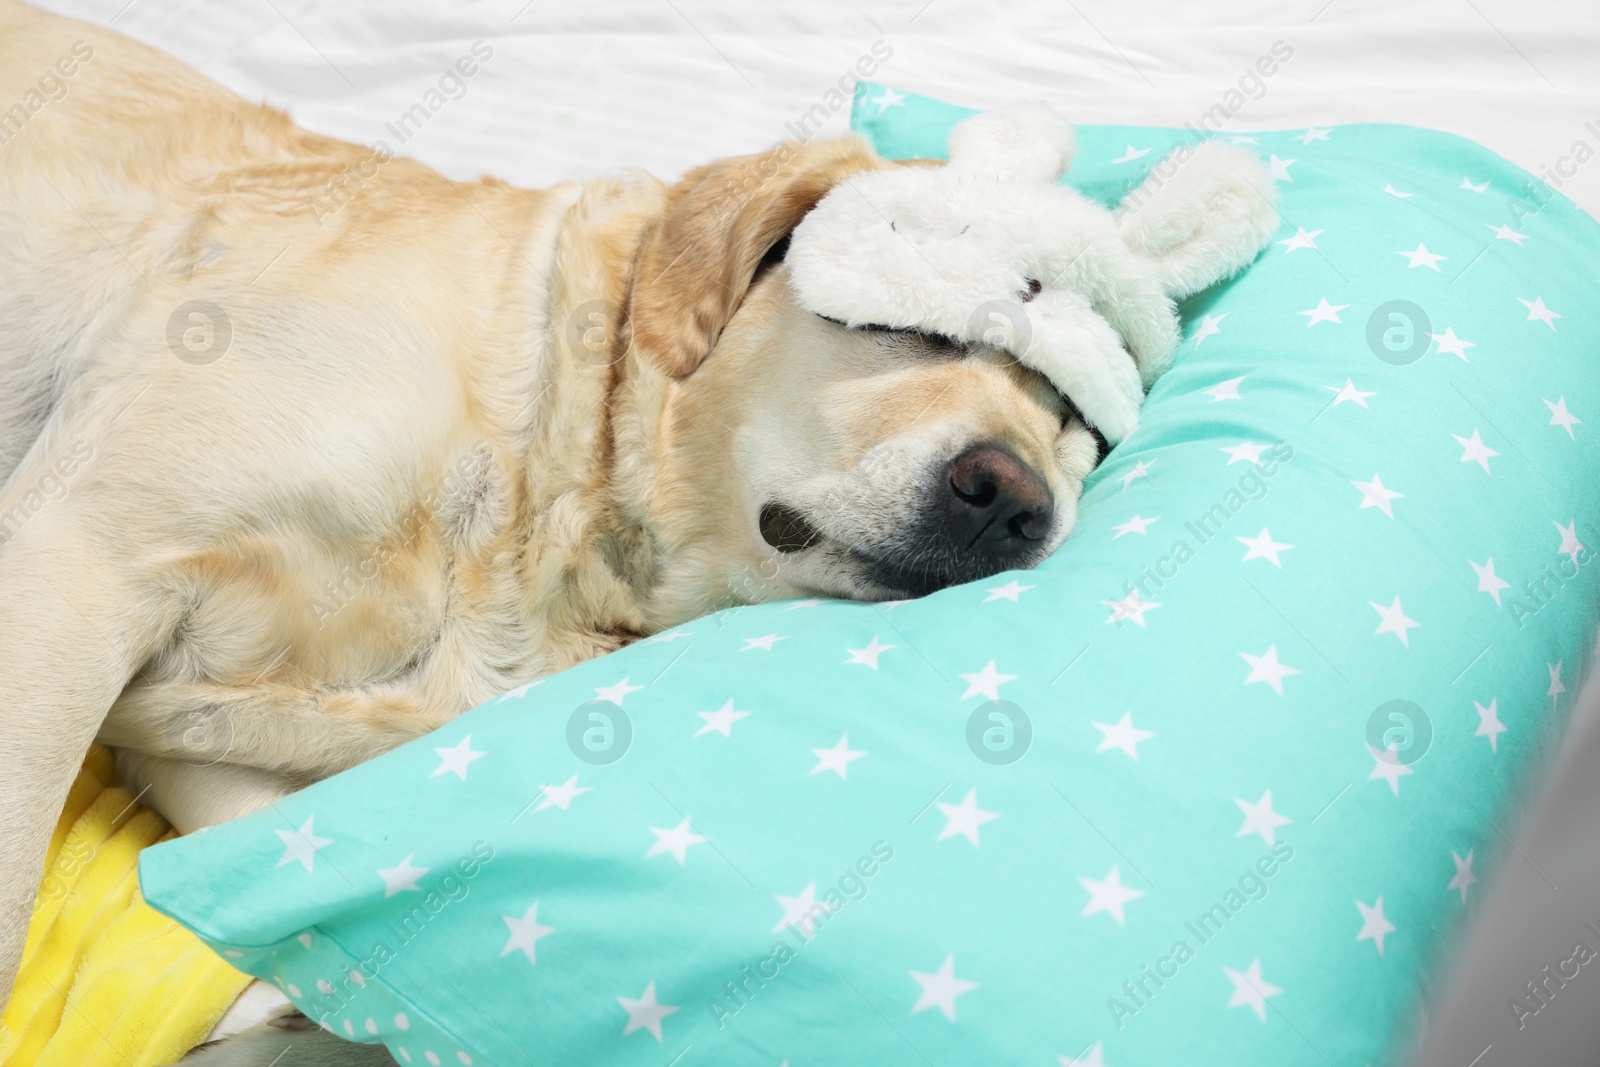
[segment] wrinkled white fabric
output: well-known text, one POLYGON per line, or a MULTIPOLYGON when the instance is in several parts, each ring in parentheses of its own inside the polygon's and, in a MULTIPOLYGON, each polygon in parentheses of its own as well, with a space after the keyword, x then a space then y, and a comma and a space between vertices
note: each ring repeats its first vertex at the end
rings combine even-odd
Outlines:
MULTIPOLYGON (((1218 102, 1278 39, 1294 53, 1225 127, 1230 131, 1381 121, 1436 127, 1473 138, 1537 174, 1546 167, 1590 214, 1600 214, 1600 160, 1577 165, 1571 156, 1578 140, 1600 151, 1600 7, 1589 0, 1330 0, 1183 3, 1178 0, 983 3, 978 0, 814 0, 803 5, 716 4, 701 0, 159 0, 45 0, 43 7, 115 27, 177 56, 235 91, 288 108, 303 126, 370 144, 480 38, 495 51, 465 90, 399 149, 458 178, 487 173, 534 187, 636 165, 668 178, 715 157, 758 150, 779 139, 879 40, 893 51, 873 79, 975 107, 1042 98, 1074 123, 1184 125, 1218 102)), ((832 115, 828 133, 847 129, 848 105, 832 115)))

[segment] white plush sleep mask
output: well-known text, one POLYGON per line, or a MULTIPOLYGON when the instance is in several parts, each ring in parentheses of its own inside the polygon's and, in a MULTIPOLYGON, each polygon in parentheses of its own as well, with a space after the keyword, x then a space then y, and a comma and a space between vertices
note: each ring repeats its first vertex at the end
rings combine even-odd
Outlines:
POLYGON ((1048 378, 1111 443, 1132 433, 1147 385, 1169 364, 1181 337, 1175 301, 1235 272, 1255 258, 1277 227, 1271 180, 1262 164, 1244 149, 1212 142, 1177 148, 1114 212, 1060 183, 1076 149, 1071 126, 1043 105, 1025 105, 973 116, 954 127, 947 166, 903 166, 860 173, 835 186, 795 229, 785 261, 801 306, 847 325, 915 329, 1003 349, 1048 378))

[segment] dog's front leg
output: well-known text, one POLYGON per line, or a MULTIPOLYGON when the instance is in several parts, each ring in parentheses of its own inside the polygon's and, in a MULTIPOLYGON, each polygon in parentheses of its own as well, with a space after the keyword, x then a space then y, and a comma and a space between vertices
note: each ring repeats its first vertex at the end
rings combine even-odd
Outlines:
MULTIPOLYGON (((51 834, 79 765, 108 708, 153 648, 177 624, 179 601, 141 570, 131 538, 97 535, 81 517, 83 500, 70 497, 35 515, 0 546, 0 847, 0 1010, 10 999, 51 834)), ((0 499, 0 515, 9 500, 0 499)))
POLYGON ((117 776, 125 788, 158 813, 182 835, 244 817, 296 791, 302 783, 264 769, 226 763, 204 764, 163 758, 125 749, 115 750, 117 776))
POLYGON ((117 699, 99 736, 103 743, 177 761, 240 764, 307 781, 328 777, 434 730, 476 703, 468 698, 431 696, 425 686, 404 681, 343 688, 326 688, 277 682, 238 687, 208 683, 135 683, 117 699))

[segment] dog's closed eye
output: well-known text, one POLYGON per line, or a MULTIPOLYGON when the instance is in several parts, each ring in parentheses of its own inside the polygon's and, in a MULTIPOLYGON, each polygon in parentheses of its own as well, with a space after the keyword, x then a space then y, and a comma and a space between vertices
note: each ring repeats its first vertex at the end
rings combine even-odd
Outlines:
POLYGON ((887 342, 915 347, 934 354, 954 358, 961 358, 970 354, 971 348, 964 342, 945 335, 912 328, 902 328, 870 323, 852 326, 828 316, 819 316, 827 321, 859 333, 869 333, 878 335, 887 342))
POLYGON ((940 355, 961 358, 971 353, 967 344, 956 339, 940 334, 914 330, 899 330, 891 331, 900 340, 911 343, 940 355))

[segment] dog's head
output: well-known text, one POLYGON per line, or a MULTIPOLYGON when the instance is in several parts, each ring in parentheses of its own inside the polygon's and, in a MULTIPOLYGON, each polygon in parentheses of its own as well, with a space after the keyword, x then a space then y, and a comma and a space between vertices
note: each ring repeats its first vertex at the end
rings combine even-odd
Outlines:
MULTIPOLYGON (((1048 379, 999 348, 912 329, 846 325, 803 308, 782 257, 787 236, 830 190, 855 174, 892 167, 855 138, 779 147, 761 155, 725 160, 692 172, 669 193, 665 213, 637 260, 629 317, 640 390, 665 393, 646 505, 665 569, 654 583, 660 596, 694 609, 816 593, 867 600, 912 596, 1041 562, 1072 530, 1083 482, 1104 453, 1105 442, 1048 379)), ((1167 251, 1184 243, 1165 233, 1167 251)), ((1171 197, 1150 196, 1158 208, 1171 197)))

